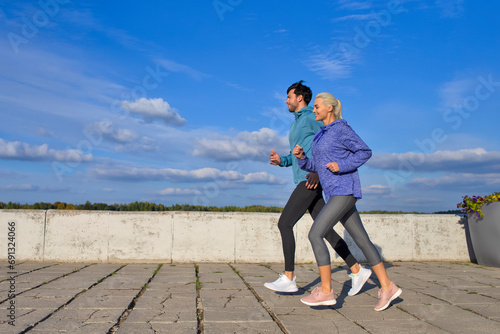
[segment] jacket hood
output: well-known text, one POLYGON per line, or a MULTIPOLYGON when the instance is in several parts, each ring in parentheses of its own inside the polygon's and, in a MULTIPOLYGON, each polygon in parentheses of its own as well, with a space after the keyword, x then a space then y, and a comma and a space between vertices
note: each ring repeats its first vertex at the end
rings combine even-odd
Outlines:
POLYGON ((347 121, 343 119, 338 119, 327 125, 323 126, 322 126, 320 131, 316 134, 313 140, 315 141, 319 139, 324 133, 336 125, 343 124, 347 124, 347 121))

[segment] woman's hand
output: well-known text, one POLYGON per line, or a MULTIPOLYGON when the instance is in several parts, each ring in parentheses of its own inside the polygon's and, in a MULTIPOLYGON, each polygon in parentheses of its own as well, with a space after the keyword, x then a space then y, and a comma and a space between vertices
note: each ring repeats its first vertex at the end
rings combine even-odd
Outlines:
POLYGON ((330 171, 335 172, 339 172, 339 167, 337 163, 336 162, 332 162, 330 163, 329 163, 325 165, 330 171))
POLYGON ((292 151, 293 155, 299 159, 303 159, 305 156, 304 152, 302 147, 298 145, 296 145, 292 151))

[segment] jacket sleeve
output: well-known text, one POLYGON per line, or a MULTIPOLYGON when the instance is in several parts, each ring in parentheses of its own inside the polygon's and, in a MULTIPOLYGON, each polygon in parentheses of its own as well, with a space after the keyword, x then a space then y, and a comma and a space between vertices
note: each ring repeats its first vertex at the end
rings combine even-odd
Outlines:
POLYGON ((303 170, 310 172, 317 172, 314 165, 314 160, 311 156, 311 158, 307 158, 307 156, 305 156, 304 159, 297 159, 299 167, 303 170))
POLYGON ((289 154, 285 156, 280 156, 281 161, 279 165, 279 166, 284 167, 288 167, 292 165, 292 162, 293 156, 290 150, 290 154, 289 154))
POLYGON ((346 158, 336 162, 339 164, 339 172, 343 173, 348 172, 354 171, 362 165, 367 162, 372 155, 372 151, 360 137, 354 132, 350 126, 345 126, 345 132, 342 137, 342 142, 345 147, 350 153, 346 158))
MULTIPOLYGON (((307 156, 311 157, 312 155, 312 148, 315 135, 321 130, 321 126, 319 122, 315 120, 315 115, 313 114, 309 114, 307 120, 307 130, 305 131, 306 135, 305 136, 304 135, 301 144, 302 148, 303 146, 304 154, 307 156)), ((314 160, 312 160, 312 163, 314 163, 314 160)))

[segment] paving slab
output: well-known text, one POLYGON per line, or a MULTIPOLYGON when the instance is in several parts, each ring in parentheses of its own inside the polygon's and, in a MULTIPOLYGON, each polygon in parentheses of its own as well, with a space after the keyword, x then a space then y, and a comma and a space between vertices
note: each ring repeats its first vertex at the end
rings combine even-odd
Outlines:
POLYGON ((498 333, 500 328, 500 323, 484 318, 480 316, 475 317, 467 318, 451 317, 437 318, 427 321, 429 323, 447 331, 453 333, 476 333, 498 333))
POLYGON ((304 315, 300 316, 294 315, 286 315, 280 316, 280 319, 289 333, 338 333, 361 334, 369 333, 357 324, 340 316, 335 316, 334 312, 329 312, 329 314, 319 317, 316 315, 304 315))
POLYGON ((273 321, 267 311, 263 308, 259 308, 253 305, 250 307, 237 308, 225 309, 204 309, 204 318, 205 324, 212 322, 258 322, 262 321, 267 322, 271 322, 273 321))
POLYGON ((250 290, 245 287, 246 288, 238 289, 221 289, 217 290, 211 289, 201 289, 200 294, 203 299, 208 298, 225 298, 248 297, 254 297, 254 295, 250 290))
POLYGON ((197 333, 198 326, 197 322, 188 322, 166 323, 130 323, 126 322, 121 326, 120 326, 116 332, 118 334, 139 334, 137 333, 146 334, 176 334, 197 333))
POLYGON ((273 282, 282 270, 282 264, 209 263, 175 264, 80 264, 32 262, 18 264, 15 286, 15 327, 9 325, 8 272, 6 265, 0 266, 0 320, 0 333, 18 333, 27 329, 29 333, 284 333, 402 333, 500 333, 500 268, 478 266, 470 263, 450 262, 398 262, 385 264, 390 278, 403 289, 403 294, 384 312, 376 312, 372 309, 377 302, 378 281, 373 274, 357 296, 346 296, 351 285, 347 266, 335 264, 332 268, 332 284, 337 300, 336 306, 309 307, 299 301, 320 283, 318 270, 315 264, 297 264, 296 272, 299 289, 296 293, 278 293, 263 287, 264 282, 273 282))
POLYGON ((138 299, 135 305, 134 310, 144 309, 163 310, 196 310, 196 299, 192 293, 190 296, 172 297, 169 296, 164 298, 150 297, 142 297, 138 299))
POLYGON ((193 307, 188 309, 135 309, 131 311, 125 322, 126 323, 166 323, 189 322, 197 322, 196 309, 197 308, 193 307))
POLYGON ((101 333, 107 333, 110 327, 110 323, 91 323, 79 324, 75 322, 71 321, 63 321, 59 323, 53 325, 58 327, 54 329, 52 326, 42 325, 31 330, 30 333, 67 333, 78 334, 101 333))
POLYGON ((262 333, 271 334, 281 334, 284 332, 273 321, 269 321, 247 322, 242 321, 238 322, 217 322, 209 323, 204 326, 204 333, 209 334, 233 333, 244 334, 258 334, 262 333))
MULTIPOLYGON (((403 333, 420 334, 444 334, 455 333, 438 327, 434 325, 423 322, 416 319, 414 320, 404 319, 406 320, 389 320, 384 322, 380 321, 361 320, 356 323, 367 331, 368 329, 370 333, 377 334, 399 334, 403 333)), ((471 333, 471 329, 469 329, 469 333, 471 333)))
POLYGON ((25 308, 21 309, 17 309, 16 312, 15 326, 9 325, 6 321, 10 320, 3 317, 0 322, 0 333, 18 333, 23 330, 33 325, 40 320, 50 315, 54 311, 51 309, 42 309, 25 308))
POLYGON ((410 305, 402 304, 396 308, 398 308, 403 311, 416 318, 429 322, 439 318, 441 319, 448 318, 474 319, 478 317, 478 315, 464 308, 458 306, 441 304, 442 305, 410 305))

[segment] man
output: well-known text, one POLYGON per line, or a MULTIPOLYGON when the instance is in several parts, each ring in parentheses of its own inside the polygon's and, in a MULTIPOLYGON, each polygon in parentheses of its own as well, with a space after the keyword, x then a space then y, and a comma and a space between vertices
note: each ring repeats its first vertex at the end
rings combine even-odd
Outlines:
MULTIPOLYGON (((304 214, 308 210, 314 220, 325 204, 322 194, 322 190, 317 173, 306 174, 298 165, 297 158, 290 153, 296 145, 302 146, 305 154, 310 157, 314 135, 318 132, 323 124, 315 120, 315 116, 312 112, 313 108, 308 106, 312 98, 312 92, 310 88, 302 84, 302 80, 288 87, 286 103, 290 112, 294 114, 295 119, 291 125, 289 134, 290 152, 287 156, 280 156, 272 149, 270 156, 270 164, 285 167, 292 166, 294 181, 296 186, 283 210, 278 222, 278 227, 280 231, 285 262, 285 270, 276 281, 263 285, 272 290, 282 292, 294 292, 298 291, 294 274, 295 242, 293 227, 304 214)), ((333 248, 344 260, 351 269, 352 287, 348 294, 352 296, 358 293, 371 274, 371 270, 360 266, 350 252, 344 240, 332 229, 326 238, 333 248)))

